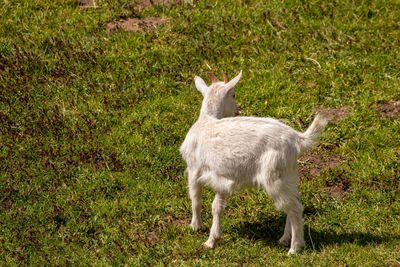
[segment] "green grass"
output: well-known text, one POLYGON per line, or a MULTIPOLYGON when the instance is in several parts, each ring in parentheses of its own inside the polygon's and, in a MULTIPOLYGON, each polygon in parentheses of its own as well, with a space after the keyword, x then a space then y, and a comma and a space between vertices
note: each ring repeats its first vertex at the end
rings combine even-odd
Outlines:
POLYGON ((7 1, 0 6, 0 255, 1 265, 171 265, 198 266, 267 265, 394 266, 400 264, 400 148, 400 119, 382 119, 378 110, 379 102, 400 101, 400 5, 398 1, 309 1, 196 1, 164 7, 158 5, 138 10, 132 1, 99 0, 97 8, 80 9, 77 1, 7 1), (318 178, 302 177, 300 188, 305 209, 305 225, 306 249, 296 256, 286 257, 287 249, 276 244, 283 231, 285 216, 275 210, 270 199, 262 190, 245 191, 230 197, 222 224, 222 240, 214 251, 203 248, 211 222, 212 190, 206 190, 203 197, 204 230, 195 234, 188 227, 191 215, 183 162, 177 150, 200 111, 201 95, 194 89, 193 77, 198 74, 206 79, 206 60, 220 78, 224 70, 232 77, 243 69, 243 76, 235 91, 242 115, 277 117, 298 130, 304 130, 311 121, 313 109, 318 106, 330 107, 351 106, 351 115, 328 126, 315 153, 336 154, 344 160, 340 166, 323 172, 318 178), (144 33, 105 31, 107 23, 125 17, 151 17, 170 18, 169 22, 155 31, 144 33), (333 197, 324 187, 345 181, 348 186, 342 197, 333 197))

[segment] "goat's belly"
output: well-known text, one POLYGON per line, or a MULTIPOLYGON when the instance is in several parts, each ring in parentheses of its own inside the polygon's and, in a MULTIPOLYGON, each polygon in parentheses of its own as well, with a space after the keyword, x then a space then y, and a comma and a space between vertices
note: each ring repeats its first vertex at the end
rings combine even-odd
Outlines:
POLYGON ((203 185, 211 187, 214 191, 222 193, 226 193, 229 194, 239 190, 245 188, 253 187, 255 183, 254 183, 253 179, 239 178, 233 178, 221 176, 214 173, 208 172, 209 173, 204 173, 198 178, 198 182, 202 184, 203 185))

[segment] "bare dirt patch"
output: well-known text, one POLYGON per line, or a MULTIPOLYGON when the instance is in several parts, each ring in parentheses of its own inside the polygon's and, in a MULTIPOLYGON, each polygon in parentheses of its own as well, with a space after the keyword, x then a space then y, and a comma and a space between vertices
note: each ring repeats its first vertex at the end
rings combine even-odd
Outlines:
POLYGON ((320 106, 322 107, 317 107, 314 109, 316 112, 320 112, 326 115, 329 120, 336 122, 350 115, 351 111, 351 106, 344 106, 337 108, 332 108, 324 107, 320 106))
POLYGON ((328 169, 332 169, 340 166, 342 161, 338 155, 332 154, 327 154, 321 155, 308 152, 299 158, 299 172, 302 177, 317 177, 324 171, 328 169))
MULTIPOLYGON (((320 154, 316 154, 308 152, 299 159, 299 171, 301 179, 308 179, 312 178, 317 177, 324 171, 333 169, 342 165, 343 159, 337 155, 333 154, 324 153, 320 154)), ((346 192, 349 188, 350 184, 345 175, 341 170, 335 176, 333 180, 325 181, 325 186, 323 187, 323 191, 328 192, 332 197, 337 198, 344 198, 346 192)))
MULTIPOLYGON (((143 244, 148 247, 150 247, 159 242, 162 237, 162 234, 173 225, 178 226, 190 226, 190 218, 177 218, 172 215, 167 215, 161 218, 154 226, 156 227, 151 227, 151 232, 148 227, 148 232, 138 231, 133 231, 130 233, 128 235, 131 240, 135 240, 143 244)), ((138 226, 134 228, 136 230, 141 227, 138 226)), ((121 230, 124 231, 124 229, 121 230)))
POLYGON ((306 87, 309 88, 314 88, 318 85, 312 82, 310 82, 306 84, 306 87))
POLYGON ((169 20, 155 17, 147 17, 149 18, 141 19, 131 18, 114 22, 108 23, 106 27, 107 31, 110 32, 117 29, 123 29, 124 31, 131 32, 146 32, 150 31, 155 30, 161 25, 167 22, 169 20))
POLYGON ((387 102, 381 103, 380 102, 378 106, 378 110, 380 113, 381 117, 385 118, 386 119, 392 119, 396 118, 400 116, 400 101, 396 101, 398 102, 391 102, 387 103, 387 102))
POLYGON ((145 8, 152 5, 159 5, 168 6, 174 4, 178 4, 182 3, 182 0, 140 0, 137 2, 137 6, 140 8, 145 8))
POLYGON ((326 181, 325 184, 324 191, 329 192, 331 196, 335 197, 336 198, 343 198, 345 197, 345 193, 349 190, 350 186, 350 182, 346 176, 343 172, 338 172, 340 173, 337 173, 335 178, 334 181, 326 181))
POLYGON ((190 225, 190 218, 176 218, 173 216, 169 215, 165 217, 159 222, 159 226, 163 229, 164 228, 166 228, 166 226, 171 224, 179 226, 190 225))
POLYGON ((96 6, 96 2, 99 0, 80 0, 78 1, 81 8, 88 8, 96 6))
POLYGON ((159 237, 158 234, 154 232, 152 232, 148 233, 145 237, 145 242, 146 240, 148 244, 152 245, 158 242, 159 241, 159 237))
POLYGON ((329 193, 332 197, 337 198, 343 198, 345 194, 345 190, 343 190, 341 186, 334 186, 330 187, 324 187, 324 189, 323 190, 329 193))
MULTIPOLYGON (((160 232, 158 231, 153 231, 145 234, 143 233, 131 233, 127 236, 129 236, 129 239, 134 240, 139 242, 147 247, 150 247, 157 243, 160 239, 160 232)), ((122 248, 121 243, 118 241, 114 241, 116 245, 117 245, 121 248, 122 248)))

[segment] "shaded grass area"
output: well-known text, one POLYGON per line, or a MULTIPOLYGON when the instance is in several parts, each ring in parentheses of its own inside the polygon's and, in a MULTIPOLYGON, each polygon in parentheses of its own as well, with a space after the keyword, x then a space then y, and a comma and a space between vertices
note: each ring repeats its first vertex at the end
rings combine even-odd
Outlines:
MULTIPOLYGON (((306 4, 298 1, 217 1, 190 1, 171 5, 140 8, 132 1, 98 1, 96 8, 81 9, 77 1, 6 1, 0 8, 0 202, 0 260, 7 265, 32 264, 92 264, 211 265, 253 264, 286 265, 306 264, 329 265, 399 265, 399 205, 400 127, 398 118, 381 116, 381 103, 394 103, 400 100, 399 86, 400 6, 396 1, 336 2, 312 1, 306 4), (304 175, 300 187, 305 210, 307 249, 296 257, 286 257, 286 248, 279 247, 276 242, 283 230, 285 217, 274 209, 272 203, 263 192, 256 190, 242 192, 230 198, 223 222, 223 240, 214 251, 201 248, 207 237, 207 229, 195 234, 189 230, 190 210, 183 163, 177 149, 198 114, 201 96, 193 87, 194 75, 207 76, 208 64, 217 75, 226 70, 231 77, 241 69, 245 71, 236 91, 242 115, 277 117, 298 130, 304 130, 312 119, 312 111, 318 107, 337 108, 350 105, 352 113, 328 126, 314 155, 334 155, 341 159, 341 165, 325 169, 316 177, 304 175), (153 31, 136 33, 119 30, 106 32, 106 24, 120 19, 158 17, 170 21, 153 31), (326 188, 335 186, 340 189, 339 195, 326 188)), ((213 192, 205 190, 203 218, 208 228, 211 222, 210 206, 213 192)))

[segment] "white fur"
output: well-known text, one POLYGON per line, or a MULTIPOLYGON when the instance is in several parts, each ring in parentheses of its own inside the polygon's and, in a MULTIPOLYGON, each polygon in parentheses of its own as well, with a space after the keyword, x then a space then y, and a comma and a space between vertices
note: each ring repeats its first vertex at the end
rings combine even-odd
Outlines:
POLYGON ((297 132, 290 127, 272 118, 241 117, 231 117, 237 114, 237 107, 234 98, 234 87, 241 77, 241 73, 228 83, 217 82, 208 87, 200 77, 195 77, 195 85, 204 97, 199 117, 188 133, 180 149, 181 154, 187 165, 189 192, 192 202, 192 209, 193 215, 191 224, 192 230, 198 230, 201 226, 200 212, 201 208, 201 196, 202 186, 210 186, 216 193, 212 206, 213 220, 209 238, 204 245, 213 248, 220 237, 220 220, 228 197, 234 192, 243 188, 262 186, 274 201, 276 208, 287 213, 287 218, 284 233, 279 243, 290 246, 289 254, 293 254, 304 247, 302 206, 299 200, 297 160, 301 153, 311 148, 317 141, 327 123, 326 119, 321 115, 317 115, 310 127, 303 133, 297 132))

